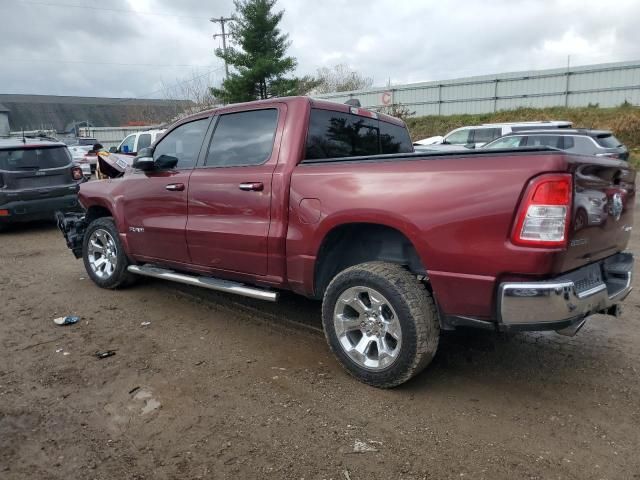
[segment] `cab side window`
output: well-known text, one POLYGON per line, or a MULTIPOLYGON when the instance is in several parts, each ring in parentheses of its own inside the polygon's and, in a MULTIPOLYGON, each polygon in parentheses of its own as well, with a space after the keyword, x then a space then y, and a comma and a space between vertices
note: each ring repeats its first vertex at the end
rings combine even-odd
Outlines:
POLYGON ((204 165, 209 166, 223 167, 260 165, 266 162, 271 156, 277 126, 278 114, 277 108, 232 113, 221 115, 216 126, 204 165))
POLYGON ((463 130, 457 131, 445 137, 446 144, 459 145, 465 145, 469 143, 470 133, 473 131, 469 129, 465 129, 463 130))
POLYGON ((146 148, 150 146, 151 142, 151 134, 146 133, 148 134, 140 134, 139 138, 138 139, 138 143, 137 150, 138 152, 144 148, 146 148))
POLYGON ((487 143, 501 136, 501 129, 497 128, 483 128, 479 129, 475 129, 474 132, 473 143, 487 143))
POLYGON ((154 150, 153 158, 156 160, 162 156, 172 157, 178 159, 176 169, 189 169, 195 166, 200 151, 210 120, 208 117, 181 125, 165 135, 157 145, 154 150))

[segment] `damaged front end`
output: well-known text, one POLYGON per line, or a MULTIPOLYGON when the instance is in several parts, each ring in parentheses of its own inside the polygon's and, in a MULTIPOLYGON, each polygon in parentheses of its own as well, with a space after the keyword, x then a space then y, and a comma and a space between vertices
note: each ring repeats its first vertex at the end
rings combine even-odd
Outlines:
POLYGON ((57 211, 55 215, 58 227, 64 235, 67 245, 77 259, 81 258, 82 254, 83 242, 87 226, 87 224, 84 213, 74 213, 57 211))

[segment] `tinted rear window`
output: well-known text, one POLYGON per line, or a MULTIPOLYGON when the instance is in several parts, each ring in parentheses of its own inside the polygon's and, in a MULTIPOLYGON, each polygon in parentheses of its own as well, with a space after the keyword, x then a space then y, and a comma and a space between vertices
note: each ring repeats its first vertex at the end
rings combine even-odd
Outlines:
POLYGON ((381 121, 379 123, 380 135, 381 154, 406 153, 410 153, 414 151, 410 137, 407 128, 381 121))
POLYGON ((616 148, 622 146, 621 142, 613 135, 598 135, 595 139, 600 146, 604 148, 616 148))
POLYGON ((0 150, 0 170, 14 171, 46 169, 63 167, 69 165, 72 160, 67 148, 65 147, 49 147, 45 148, 37 148, 6 150, 0 150))
POLYGON ((403 153, 413 152, 413 147, 406 128, 369 118, 345 113, 312 108, 306 146, 305 159, 318 159, 376 155, 380 154, 403 153))

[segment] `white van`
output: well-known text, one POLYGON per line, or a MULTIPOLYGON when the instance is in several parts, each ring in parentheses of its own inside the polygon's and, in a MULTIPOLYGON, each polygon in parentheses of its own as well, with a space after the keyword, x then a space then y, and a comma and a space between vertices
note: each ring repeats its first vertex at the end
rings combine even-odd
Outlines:
POLYGON ((142 149, 150 146, 164 133, 165 129, 158 129, 156 130, 151 130, 134 133, 129 135, 116 147, 112 147, 109 149, 110 153, 117 153, 129 155, 135 155, 142 149))

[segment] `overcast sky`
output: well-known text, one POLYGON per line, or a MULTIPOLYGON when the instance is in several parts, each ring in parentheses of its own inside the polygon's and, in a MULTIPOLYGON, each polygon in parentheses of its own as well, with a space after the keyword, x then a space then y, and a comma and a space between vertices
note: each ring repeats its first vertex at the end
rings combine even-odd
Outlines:
MULTIPOLYGON (((375 85, 415 82, 512 71, 565 66, 569 54, 574 65, 640 59, 640 0, 620 0, 605 2, 598 0, 401 0, 279 0, 277 7, 286 11, 281 27, 293 41, 288 53, 298 59, 298 75, 313 74, 319 67, 345 63, 365 75, 373 77, 375 85)), ((166 86, 196 76, 218 84, 224 72, 221 62, 212 52, 221 42, 211 36, 220 29, 209 17, 233 14, 233 1, 224 0, 0 0, 0 93, 15 93, 163 98, 166 86)))

